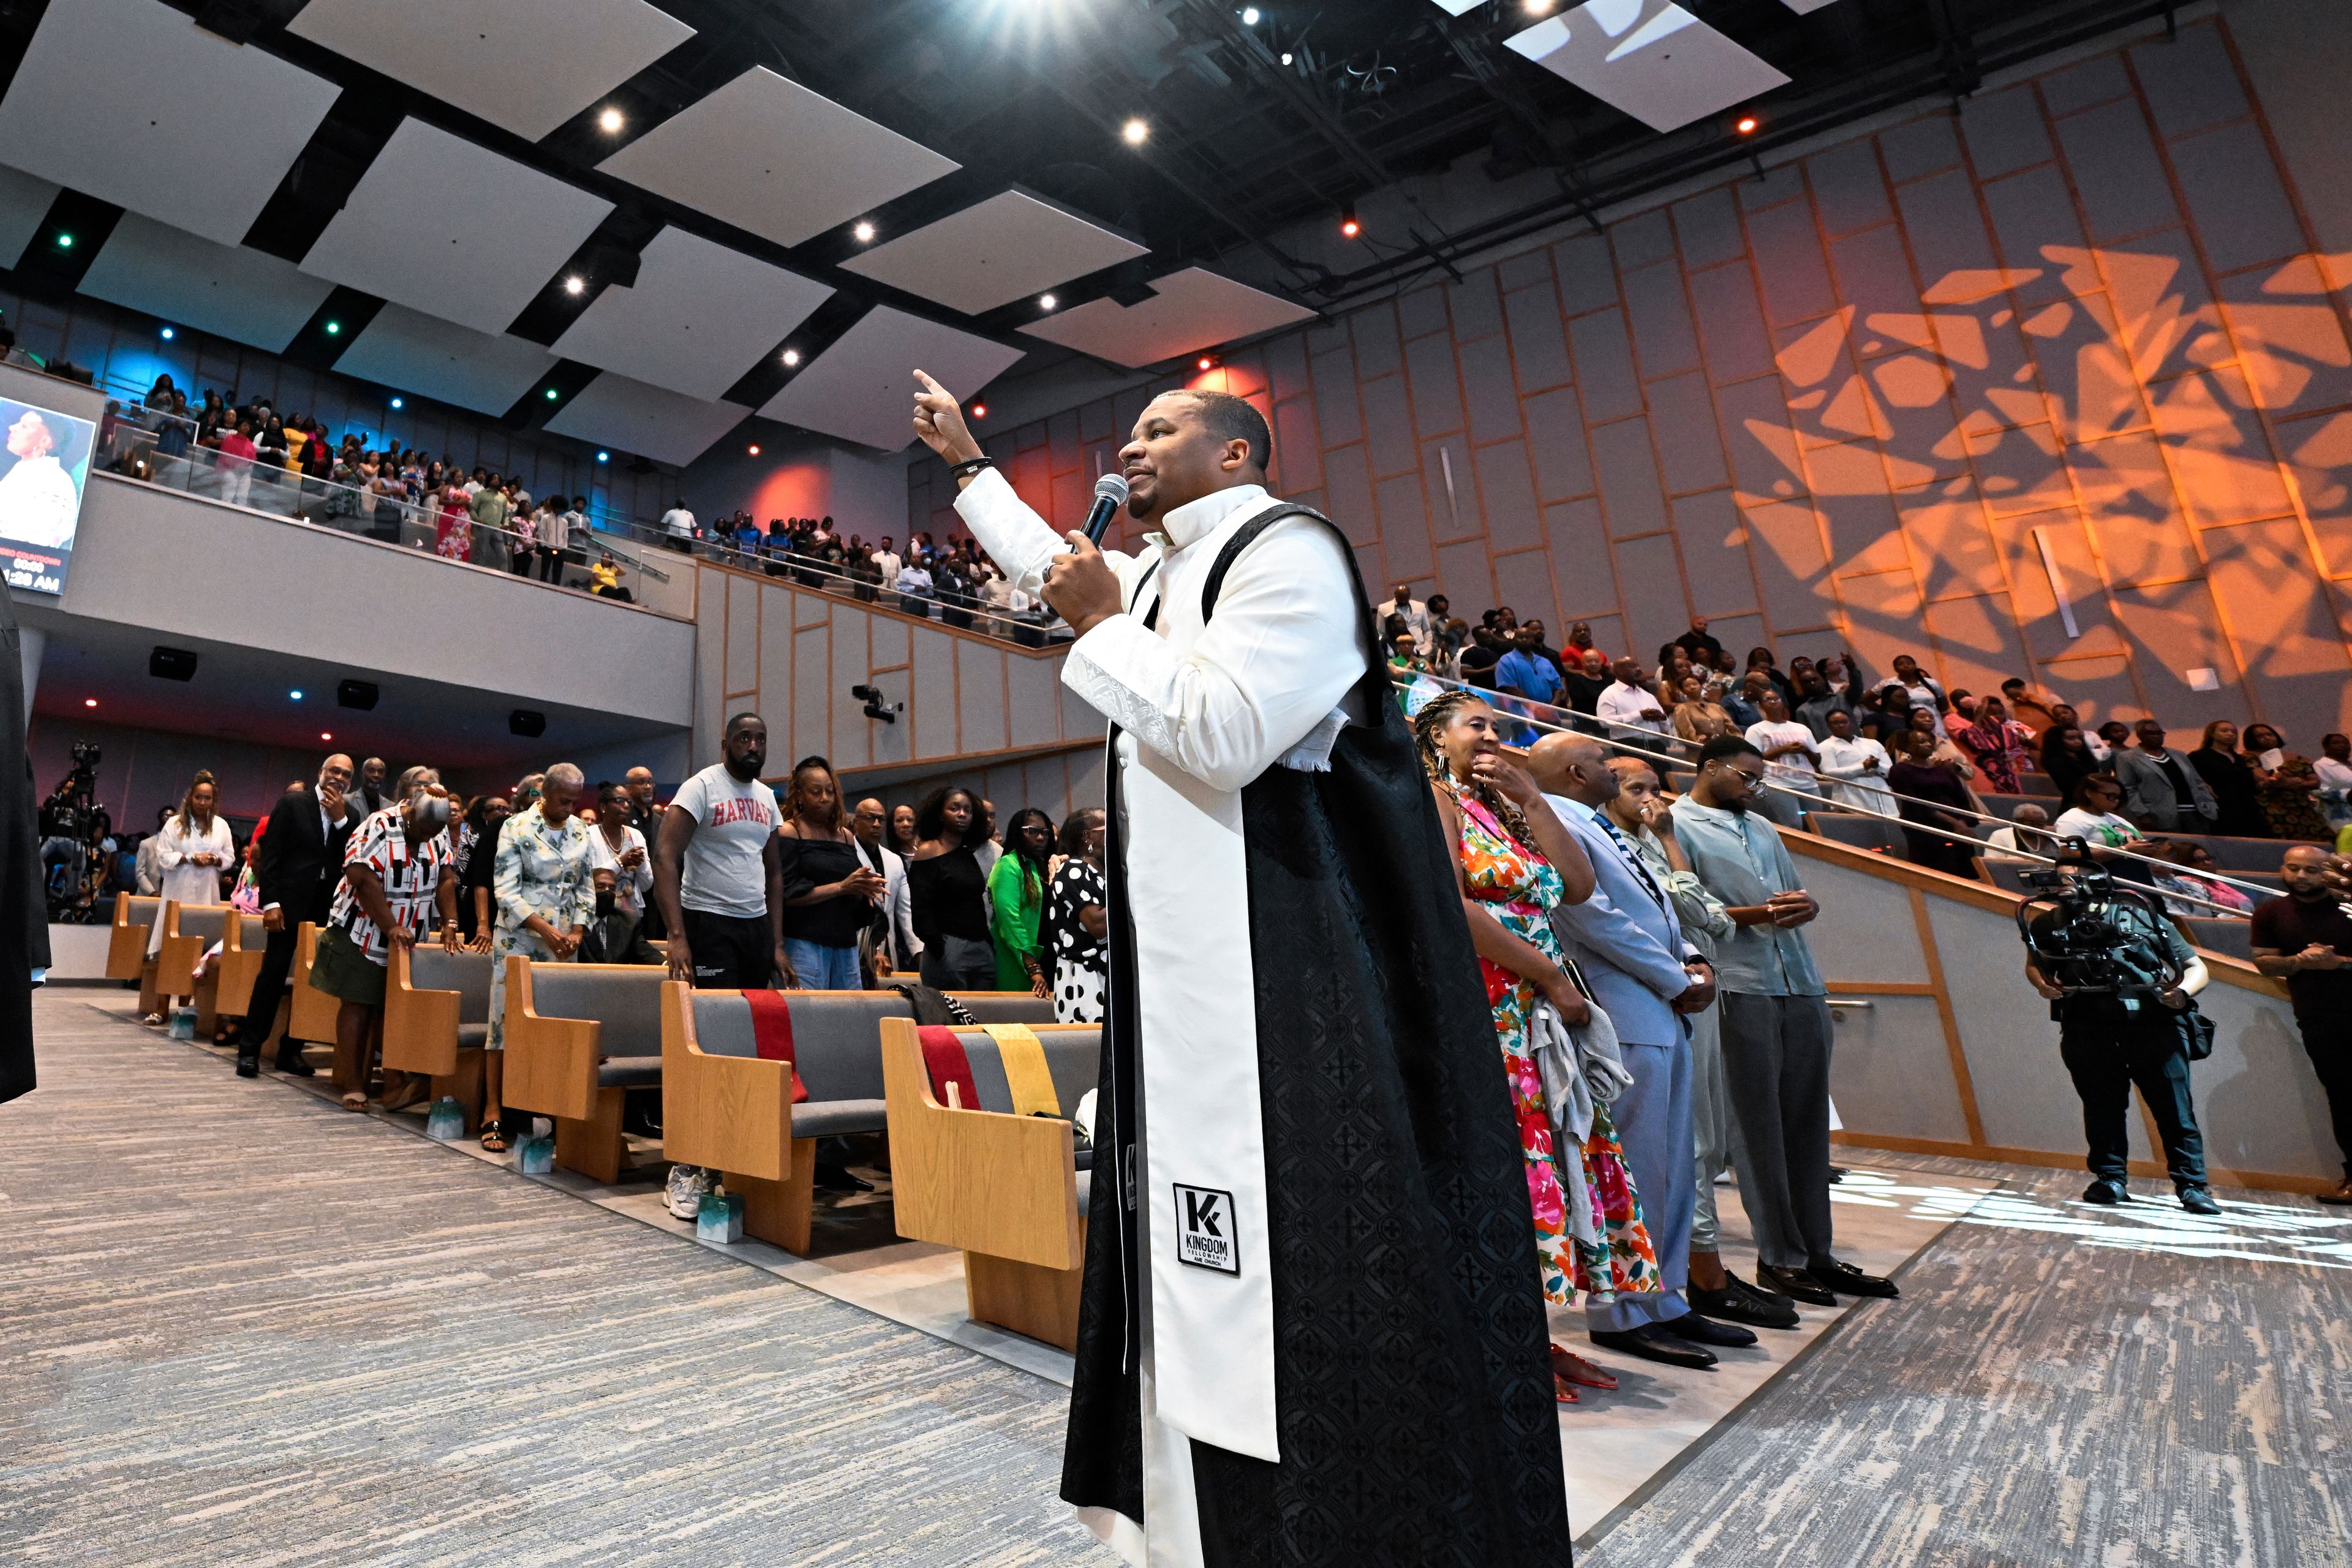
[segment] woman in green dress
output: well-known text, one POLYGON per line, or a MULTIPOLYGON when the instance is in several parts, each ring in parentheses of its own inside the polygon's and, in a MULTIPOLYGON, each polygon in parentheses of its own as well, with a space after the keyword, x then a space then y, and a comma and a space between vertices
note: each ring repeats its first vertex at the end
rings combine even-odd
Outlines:
POLYGON ((1050 994, 1040 949, 1040 929, 1054 830, 1051 819, 1043 811, 1027 807, 1014 816, 1004 836, 1005 849, 990 871, 988 885, 999 990, 1025 991, 1041 997, 1050 994))

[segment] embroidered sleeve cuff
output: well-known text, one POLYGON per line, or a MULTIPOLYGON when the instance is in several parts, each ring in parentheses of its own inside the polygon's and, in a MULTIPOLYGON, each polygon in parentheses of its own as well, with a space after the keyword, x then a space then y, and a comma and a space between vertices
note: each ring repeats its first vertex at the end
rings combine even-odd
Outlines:
POLYGON ((1174 734, 1161 708, 1142 695, 1146 689, 1165 689, 1168 671, 1154 668, 1173 662, 1174 657, 1167 643, 1129 615, 1123 614, 1104 620, 1074 643, 1065 661, 1063 682, 1104 716, 1162 755, 1174 756, 1177 748, 1174 734))

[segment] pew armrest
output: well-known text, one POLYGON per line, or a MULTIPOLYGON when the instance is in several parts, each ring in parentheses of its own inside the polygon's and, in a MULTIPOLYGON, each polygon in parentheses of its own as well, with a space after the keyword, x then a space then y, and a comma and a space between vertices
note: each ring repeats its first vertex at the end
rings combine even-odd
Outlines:
POLYGON ((696 1039, 691 987, 682 981, 664 983, 661 1015, 664 1153, 670 1160, 767 1181, 789 1182, 792 1174, 791 1068, 786 1061, 705 1054, 696 1039))
POLYGON ((1082 1264, 1072 1125, 1062 1120, 946 1108, 933 1097, 916 1026, 910 1019, 885 1019, 881 1026, 896 1223, 900 1236, 1057 1270, 1074 1269, 1082 1264))
POLYGON ((530 959, 512 953, 506 958, 504 1102, 521 1110, 584 1122, 594 1115, 602 1025, 593 1020, 539 1017, 533 1009, 530 959))

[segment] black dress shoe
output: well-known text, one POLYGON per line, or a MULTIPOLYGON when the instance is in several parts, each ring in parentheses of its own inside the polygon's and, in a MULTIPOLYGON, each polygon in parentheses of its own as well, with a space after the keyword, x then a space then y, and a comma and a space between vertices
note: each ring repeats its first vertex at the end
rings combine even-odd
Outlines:
POLYGON ((1727 1287, 1721 1290, 1706 1290, 1693 1286, 1685 1294, 1694 1311, 1713 1319, 1762 1328, 1793 1330, 1801 1325, 1800 1316, 1789 1299, 1758 1290, 1727 1270, 1727 1287))
POLYGON ((285 1046, 280 1046, 278 1060, 278 1070, 289 1076, 309 1078, 316 1076, 316 1070, 307 1060, 301 1049, 298 1047, 289 1052, 285 1046))
POLYGON ((1816 1281, 1840 1295, 1882 1299, 1897 1299, 1900 1293, 1898 1288, 1889 1279, 1869 1275, 1850 1264, 1833 1259, 1826 1265, 1814 1264, 1806 1271, 1816 1281))
POLYGON ((2189 1186, 2179 1189, 2179 1199, 2183 1209, 2191 1214, 2209 1216, 2220 1215, 2221 1210, 2208 1190, 2200 1186, 2189 1186))
POLYGON ((237 1077, 247 1079, 257 1079, 259 1071, 258 1051, 239 1050, 235 1069, 237 1077))
POLYGON ((1668 1334, 1690 1343, 1720 1348, 1748 1348, 1759 1343, 1757 1335, 1747 1329, 1733 1325, 1715 1322, 1696 1313, 1687 1313, 1679 1317, 1661 1321, 1654 1325, 1668 1334))
POLYGON ((1760 1286, 1797 1301, 1819 1306, 1832 1307, 1838 1305, 1837 1296, 1803 1269, 1782 1269, 1759 1262, 1757 1268, 1758 1282, 1760 1286))
POLYGON ((2080 1200, 2087 1204, 2104 1206, 2115 1206, 2129 1203, 2131 1199, 2128 1191, 2121 1182, 2102 1178, 2092 1182, 2082 1194, 2080 1200))
POLYGON ((813 1184, 815 1190, 837 1193, 857 1194, 874 1192, 874 1185, 856 1176, 843 1166, 818 1165, 814 1168, 813 1184))
POLYGON ((1712 1369, 1718 1360, 1711 1352, 1678 1342, 1654 1322, 1631 1331, 1591 1331, 1588 1337, 1597 1345, 1651 1361, 1692 1370, 1712 1369))

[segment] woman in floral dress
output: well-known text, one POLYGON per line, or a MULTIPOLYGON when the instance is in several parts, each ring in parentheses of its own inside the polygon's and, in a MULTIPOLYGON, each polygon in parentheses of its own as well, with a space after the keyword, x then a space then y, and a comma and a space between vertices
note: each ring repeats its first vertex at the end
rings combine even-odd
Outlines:
MULTIPOLYGON (((1596 1104, 1591 1132, 1573 1155, 1554 1149, 1552 1124, 1528 1033, 1538 999, 1549 999, 1571 1028, 1590 1019, 1590 1005, 1567 975, 1548 913, 1557 903, 1588 899, 1595 887, 1594 872, 1580 844, 1558 820, 1526 772, 1503 754, 1495 711, 1475 692, 1456 689, 1428 703, 1412 722, 1449 840, 1456 847, 1465 906, 1506 1066, 1527 1169, 1543 1288, 1548 1304, 1570 1306, 1577 1290, 1596 1300, 1660 1289, 1658 1267, 1620 1142, 1606 1108, 1596 1104), (1568 1211, 1571 1190, 1582 1192, 1592 1211, 1580 1226, 1568 1211), (1580 1161, 1582 1181, 1563 1181, 1559 1163, 1571 1157, 1580 1161)), ((1616 1386, 1611 1375, 1555 1343, 1552 1352, 1558 1398, 1574 1403, 1573 1382, 1603 1389, 1616 1386)))
POLYGON ((500 830, 495 855, 495 931, 491 944, 492 979, 485 1062, 485 1100, 481 1142, 485 1151, 503 1152, 509 1141, 501 1123, 506 970, 508 957, 518 954, 538 962, 572 962, 595 912, 591 831, 574 812, 584 782, 578 767, 560 763, 544 773, 536 803, 519 805, 500 830))
POLYGON ((2242 733, 2243 757, 2253 776, 2258 802, 2275 838, 2331 842, 2336 836, 2317 801, 2320 781, 2313 763, 2305 758, 2284 749, 2283 734, 2272 725, 2260 722, 2248 725, 2242 733))
POLYGON ((1972 723, 1949 726, 1949 738, 1974 762, 1983 787, 1996 793, 2012 795, 2021 793, 2021 773, 2032 767, 2032 732, 2024 725, 2010 718, 2000 699, 1989 695, 1979 700, 1972 723))

